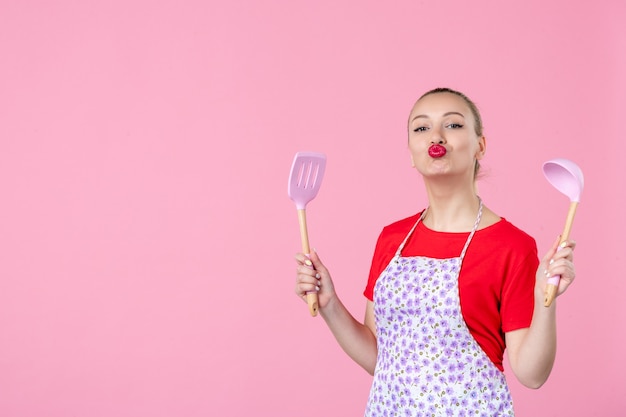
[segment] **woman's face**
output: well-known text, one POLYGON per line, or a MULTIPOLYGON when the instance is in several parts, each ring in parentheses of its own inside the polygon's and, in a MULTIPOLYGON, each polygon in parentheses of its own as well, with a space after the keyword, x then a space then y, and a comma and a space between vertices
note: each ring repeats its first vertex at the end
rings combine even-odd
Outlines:
POLYGON ((475 134, 474 116, 465 101, 459 96, 449 93, 436 93, 425 96, 414 105, 409 118, 409 148, 411 155, 412 165, 425 177, 446 175, 467 176, 473 180, 476 160, 481 159, 485 150, 485 137, 475 134), (429 155, 429 148, 434 145, 440 145, 439 149, 433 148, 429 155))

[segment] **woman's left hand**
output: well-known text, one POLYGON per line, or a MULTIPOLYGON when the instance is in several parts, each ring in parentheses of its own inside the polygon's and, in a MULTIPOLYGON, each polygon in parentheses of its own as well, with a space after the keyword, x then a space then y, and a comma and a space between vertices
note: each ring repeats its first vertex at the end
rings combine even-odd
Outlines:
POLYGON ((572 283, 575 277, 575 267, 573 261, 573 252, 576 246, 576 242, 572 240, 567 240, 559 245, 560 236, 543 258, 539 265, 536 276, 537 280, 537 289, 544 293, 548 279, 554 276, 560 275, 557 296, 563 293, 572 283))

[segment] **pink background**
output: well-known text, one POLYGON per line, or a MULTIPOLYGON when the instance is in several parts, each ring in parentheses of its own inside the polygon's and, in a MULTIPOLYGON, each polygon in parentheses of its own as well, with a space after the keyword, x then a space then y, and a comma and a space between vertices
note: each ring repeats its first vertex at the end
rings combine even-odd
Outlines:
POLYGON ((569 201, 542 178, 541 163, 553 157, 573 158, 586 173, 586 186, 572 235, 577 241, 577 283, 558 303, 559 354, 551 379, 540 391, 530 391, 511 381, 518 416, 619 416, 626 410, 624 353, 626 312, 624 305, 624 115, 626 111, 624 1, 398 1, 394 2, 238 0, 230 1, 18 1, 0 1, 0 416, 357 416, 363 413, 371 378, 341 352, 321 319, 309 318, 306 306, 293 295, 294 253, 300 250, 296 212, 285 191, 289 169, 295 151, 314 150, 328 154, 328 169, 318 198, 308 206, 310 241, 330 268, 345 303, 359 319, 366 303, 362 295, 376 238, 382 226, 422 209, 426 202, 421 182, 409 164, 404 123, 415 98, 429 88, 446 85, 466 92, 482 109, 489 145, 479 192, 490 207, 535 237, 542 254, 561 231, 569 201))

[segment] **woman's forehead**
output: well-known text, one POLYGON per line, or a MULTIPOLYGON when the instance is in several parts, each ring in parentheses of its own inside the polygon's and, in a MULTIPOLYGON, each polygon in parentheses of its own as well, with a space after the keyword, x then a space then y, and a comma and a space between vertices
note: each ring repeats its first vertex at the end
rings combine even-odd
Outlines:
POLYGON ((451 93, 435 93, 424 96, 415 103, 411 112, 411 116, 414 117, 419 114, 429 115, 430 114, 444 114, 450 112, 455 112, 460 113, 466 116, 471 113, 471 111, 468 105, 462 97, 451 93))

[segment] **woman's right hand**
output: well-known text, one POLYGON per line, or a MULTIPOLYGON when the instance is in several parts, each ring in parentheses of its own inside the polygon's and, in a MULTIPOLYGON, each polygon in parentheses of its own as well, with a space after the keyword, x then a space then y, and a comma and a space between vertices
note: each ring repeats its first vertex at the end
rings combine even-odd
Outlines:
POLYGON ((329 272, 320 259, 316 251, 312 251, 308 256, 302 253, 296 254, 297 270, 295 293, 306 303, 306 293, 312 291, 317 291, 318 295, 318 301, 320 310, 327 306, 330 301, 336 296, 333 283, 329 272))

